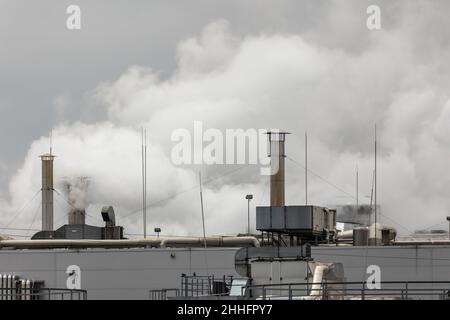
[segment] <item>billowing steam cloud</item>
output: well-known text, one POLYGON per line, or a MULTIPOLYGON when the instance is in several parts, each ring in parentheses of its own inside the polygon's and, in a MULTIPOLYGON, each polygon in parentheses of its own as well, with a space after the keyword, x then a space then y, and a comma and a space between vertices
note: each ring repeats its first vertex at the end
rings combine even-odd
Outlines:
POLYGON ((88 177, 78 177, 74 178, 64 177, 61 180, 61 184, 63 187, 66 195, 64 199, 68 199, 67 204, 73 209, 79 210, 83 210, 87 208, 89 204, 89 181, 88 177))
MULTIPOLYGON (((201 168, 192 166, 177 167, 170 161, 171 133, 178 128, 192 129, 194 120, 202 120, 206 128, 282 128, 292 132, 287 141, 287 155, 296 162, 303 163, 303 134, 307 129, 309 138, 309 167, 322 178, 310 175, 309 202, 324 205, 353 203, 355 191, 355 169, 360 168, 360 202, 369 202, 373 168, 373 126, 377 123, 380 143, 378 199, 382 208, 382 221, 395 226, 400 233, 444 221, 450 210, 450 100, 449 96, 450 42, 445 37, 449 19, 437 20, 416 6, 400 12, 395 23, 380 31, 364 33, 365 38, 360 47, 349 49, 336 43, 342 32, 350 32, 353 28, 338 28, 332 45, 326 46, 320 30, 303 34, 282 34, 276 33, 250 34, 244 37, 234 34, 226 21, 216 21, 205 27, 201 34, 179 43, 176 53, 177 69, 168 79, 160 79, 157 72, 146 67, 132 66, 116 80, 99 85, 87 103, 93 108, 103 108, 108 116, 101 123, 64 123, 53 130, 56 178, 86 176, 90 178, 88 214, 100 218, 100 206, 115 205, 118 223, 124 225, 129 233, 139 233, 141 221, 140 126, 147 126, 149 134, 148 153, 149 228, 160 226, 165 234, 201 234, 201 226, 197 171, 201 168), (424 34, 423 29, 440 22, 441 32, 424 34), (414 20, 419 9, 425 13, 419 20, 414 20), (323 181, 336 185, 340 190, 323 181)), ((259 177, 259 171, 251 167, 224 176, 238 167, 203 168, 205 180, 215 177, 219 178, 204 186, 206 225, 208 234, 245 232, 246 226, 246 194, 254 193, 254 205, 268 203, 267 177, 259 177)), ((40 188, 40 164, 37 156, 47 150, 48 138, 43 136, 32 144, 23 165, 10 183, 11 200, 2 204, 4 224, 12 219, 17 211, 40 188)), ((287 159, 287 203, 300 204, 304 202, 304 169, 287 159)), ((33 208, 27 208, 14 223, 26 227, 34 214, 33 208)), ((65 213, 57 210, 58 214, 61 222, 65 213)))

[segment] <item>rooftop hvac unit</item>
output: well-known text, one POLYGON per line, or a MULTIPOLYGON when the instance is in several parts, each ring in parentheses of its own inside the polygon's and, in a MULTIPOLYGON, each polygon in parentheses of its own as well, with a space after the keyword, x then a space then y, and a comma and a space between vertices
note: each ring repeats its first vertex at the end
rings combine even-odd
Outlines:
POLYGON ((353 245, 356 246, 368 246, 369 242, 369 229, 367 228, 357 228, 353 229, 353 245))
POLYGON ((335 211, 326 208, 314 206, 283 206, 281 207, 256 207, 256 226, 257 230, 263 231, 284 233, 288 234, 303 233, 314 235, 321 235, 327 230, 335 230, 335 211))

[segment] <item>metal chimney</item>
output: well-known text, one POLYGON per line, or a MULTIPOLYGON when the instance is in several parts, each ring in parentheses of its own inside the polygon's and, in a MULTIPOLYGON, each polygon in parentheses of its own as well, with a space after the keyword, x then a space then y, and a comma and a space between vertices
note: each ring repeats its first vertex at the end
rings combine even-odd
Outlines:
POLYGON ((78 177, 68 181, 68 193, 70 209, 68 216, 68 225, 84 225, 86 217, 86 196, 87 190, 89 183, 89 177, 78 177))
POLYGON ((86 210, 75 209, 71 209, 70 213, 69 211, 69 216, 68 221, 69 225, 84 225, 85 223, 86 210))
POLYGON ((53 231, 53 175, 53 161, 55 157, 51 154, 45 154, 40 156, 42 161, 42 190, 41 188, 42 196, 42 231, 53 231))
POLYGON ((288 132, 284 132, 279 130, 272 130, 267 132, 268 136, 269 146, 269 157, 271 157, 271 168, 270 191, 271 196, 270 199, 270 205, 273 207, 281 207, 285 205, 285 137, 288 132))

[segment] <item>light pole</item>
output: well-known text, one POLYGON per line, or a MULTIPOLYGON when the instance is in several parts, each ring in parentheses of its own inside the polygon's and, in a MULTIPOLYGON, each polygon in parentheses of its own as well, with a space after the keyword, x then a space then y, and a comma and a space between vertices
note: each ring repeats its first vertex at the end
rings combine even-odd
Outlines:
POLYGON ((253 200, 253 195, 249 194, 245 196, 248 201, 248 219, 247 234, 250 235, 250 202, 252 198, 253 200))
POLYGON ((161 228, 157 227, 155 229, 154 227, 154 232, 157 233, 157 237, 159 240, 159 233, 161 232, 161 228))
POLYGON ((450 216, 447 216, 446 220, 449 221, 449 234, 448 237, 450 241, 450 216))

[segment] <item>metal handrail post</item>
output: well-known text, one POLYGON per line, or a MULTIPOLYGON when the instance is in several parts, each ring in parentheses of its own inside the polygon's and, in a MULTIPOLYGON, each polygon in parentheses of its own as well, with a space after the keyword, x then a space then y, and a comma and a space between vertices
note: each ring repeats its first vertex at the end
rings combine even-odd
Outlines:
POLYGON ((365 300, 365 282, 363 282, 361 294, 361 300, 365 300))
POLYGON ((408 282, 406 282, 405 284, 406 294, 405 292, 406 298, 407 301, 408 299, 408 282))

